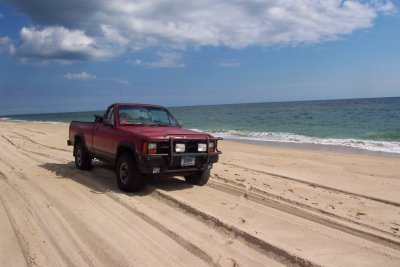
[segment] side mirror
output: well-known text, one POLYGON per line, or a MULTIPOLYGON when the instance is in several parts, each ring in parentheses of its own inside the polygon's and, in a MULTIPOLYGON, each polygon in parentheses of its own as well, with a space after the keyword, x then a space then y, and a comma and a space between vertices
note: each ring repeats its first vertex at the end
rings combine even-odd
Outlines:
POLYGON ((114 126, 111 120, 107 119, 103 119, 103 124, 104 126, 108 126, 113 127, 114 126))
POLYGON ((182 127, 181 128, 183 127, 183 123, 180 121, 178 121, 178 127, 182 127))
POLYGON ((96 115, 98 114, 94 115, 95 117, 95 122, 98 123, 102 123, 104 118, 102 115, 96 115))

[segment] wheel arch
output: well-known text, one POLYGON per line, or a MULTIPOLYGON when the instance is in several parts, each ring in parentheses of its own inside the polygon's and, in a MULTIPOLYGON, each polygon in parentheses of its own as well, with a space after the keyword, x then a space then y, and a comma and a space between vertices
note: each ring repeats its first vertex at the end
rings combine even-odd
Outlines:
POLYGON ((114 167, 115 166, 116 167, 120 156, 125 153, 131 154, 132 155, 134 160, 138 167, 139 169, 140 167, 141 166, 137 163, 139 162, 138 156, 136 152, 136 146, 130 142, 126 141, 122 141, 118 144, 117 148, 114 167))
POLYGON ((83 134, 81 133, 76 133, 74 137, 74 145, 73 154, 75 157, 76 153, 76 144, 81 143, 83 144, 86 151, 87 152, 89 152, 87 148, 85 138, 83 134))

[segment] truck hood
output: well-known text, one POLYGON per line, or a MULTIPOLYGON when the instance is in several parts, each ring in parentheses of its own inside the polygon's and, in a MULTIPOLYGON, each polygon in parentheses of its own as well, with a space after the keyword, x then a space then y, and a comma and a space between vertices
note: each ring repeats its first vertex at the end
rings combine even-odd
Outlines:
POLYGON ((152 138, 156 139, 161 138, 169 138, 169 137, 193 139, 203 139, 209 137, 213 137, 206 133, 190 130, 178 127, 156 126, 125 126, 123 129, 134 134, 140 135, 147 138, 152 138))

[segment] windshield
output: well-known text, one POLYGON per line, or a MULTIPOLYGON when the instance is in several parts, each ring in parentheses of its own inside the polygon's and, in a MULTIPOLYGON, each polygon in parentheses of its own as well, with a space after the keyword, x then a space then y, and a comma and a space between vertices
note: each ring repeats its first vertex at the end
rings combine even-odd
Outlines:
POLYGON ((166 109, 162 108, 155 107, 135 106, 119 106, 119 125, 137 125, 160 126, 178 126, 178 123, 166 109))

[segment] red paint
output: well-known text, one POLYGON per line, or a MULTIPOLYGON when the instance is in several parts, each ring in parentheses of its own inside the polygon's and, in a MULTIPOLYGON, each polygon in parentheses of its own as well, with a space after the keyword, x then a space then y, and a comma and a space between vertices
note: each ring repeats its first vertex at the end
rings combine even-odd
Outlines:
POLYGON ((87 123, 73 121, 70 125, 69 132, 69 139, 73 142, 76 136, 83 136, 87 150, 95 157, 99 156, 104 153, 104 154, 115 157, 118 146, 121 142, 128 142, 132 144, 136 147, 137 153, 141 154, 142 152, 143 142, 154 142, 161 139, 167 139, 171 137, 176 138, 202 139, 213 138, 211 135, 204 133, 182 128, 179 126, 154 126, 132 125, 123 125, 127 123, 127 121, 122 119, 121 126, 118 122, 119 120, 118 111, 121 106, 128 106, 151 107, 166 109, 160 106, 145 104, 122 104, 118 103, 113 105, 114 107, 113 114, 114 112, 114 126, 109 126, 105 125, 101 122, 87 123))

